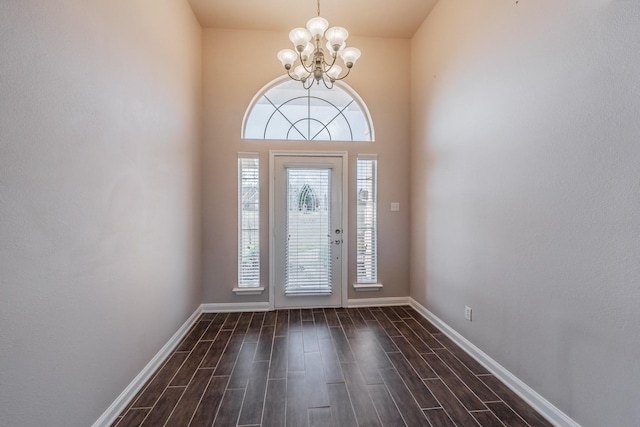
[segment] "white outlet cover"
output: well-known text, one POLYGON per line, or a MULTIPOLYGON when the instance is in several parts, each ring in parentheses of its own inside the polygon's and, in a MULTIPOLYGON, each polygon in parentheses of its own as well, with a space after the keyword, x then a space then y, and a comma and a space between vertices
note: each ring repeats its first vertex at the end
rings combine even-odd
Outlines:
POLYGON ((400 211, 400 206, 399 202, 392 202, 391 205, 391 211, 396 212, 400 211))

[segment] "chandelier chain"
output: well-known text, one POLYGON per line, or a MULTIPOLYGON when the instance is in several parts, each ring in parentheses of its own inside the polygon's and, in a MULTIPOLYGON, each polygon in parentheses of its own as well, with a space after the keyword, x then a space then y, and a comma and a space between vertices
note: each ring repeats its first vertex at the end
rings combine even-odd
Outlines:
POLYGON ((317 0, 317 16, 320 16, 320 0, 317 0))

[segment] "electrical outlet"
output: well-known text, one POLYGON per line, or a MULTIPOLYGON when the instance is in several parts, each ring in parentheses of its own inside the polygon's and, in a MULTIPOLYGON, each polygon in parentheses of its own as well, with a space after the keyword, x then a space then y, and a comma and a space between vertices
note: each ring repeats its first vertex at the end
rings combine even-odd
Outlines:
POLYGON ((469 306, 465 306, 465 319, 469 321, 472 321, 472 310, 469 306))

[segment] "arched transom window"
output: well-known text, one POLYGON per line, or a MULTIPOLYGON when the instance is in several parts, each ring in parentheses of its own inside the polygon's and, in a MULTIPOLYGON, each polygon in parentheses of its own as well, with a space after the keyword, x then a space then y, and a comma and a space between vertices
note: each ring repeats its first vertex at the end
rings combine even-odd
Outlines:
POLYGON ((280 78, 265 87, 255 96, 244 117, 242 138, 247 139, 329 141, 374 141, 374 131, 370 116, 366 106, 358 94, 345 84, 336 85, 331 89, 314 84, 309 90, 305 90, 300 82, 289 79, 284 80, 280 78))

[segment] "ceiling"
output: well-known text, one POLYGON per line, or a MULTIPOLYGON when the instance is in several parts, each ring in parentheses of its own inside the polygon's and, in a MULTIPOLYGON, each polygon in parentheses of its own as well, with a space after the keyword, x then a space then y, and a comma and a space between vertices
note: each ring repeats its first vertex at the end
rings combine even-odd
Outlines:
MULTIPOLYGON (((345 27, 352 35, 376 37, 407 38, 412 37, 437 2, 437 0, 321 0, 321 16, 328 20, 331 26, 345 27)), ((290 0, 188 0, 203 28, 213 28, 283 31, 287 32, 296 27, 304 27, 308 19, 317 15, 317 4, 315 0, 294 1, 290 0)))

